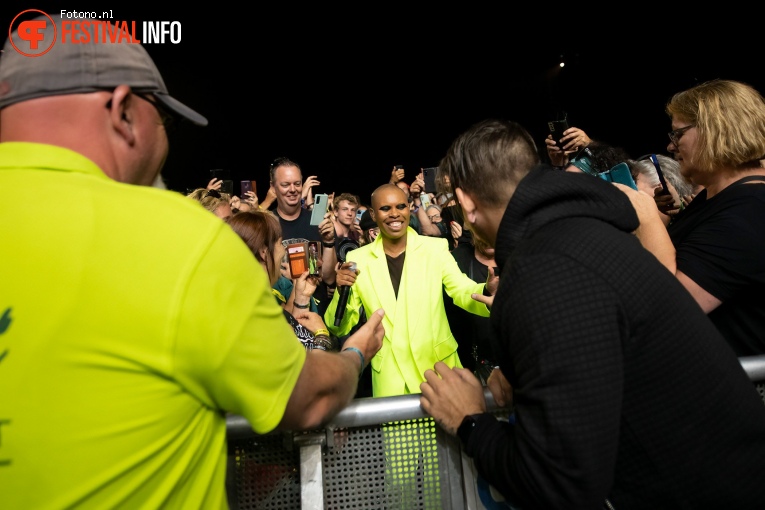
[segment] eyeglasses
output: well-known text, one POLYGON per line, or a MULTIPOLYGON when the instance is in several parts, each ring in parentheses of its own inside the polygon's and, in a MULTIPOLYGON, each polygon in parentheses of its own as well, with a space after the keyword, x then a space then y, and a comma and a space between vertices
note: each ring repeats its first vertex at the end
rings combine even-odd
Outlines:
POLYGON ((148 102, 154 106, 158 113, 160 120, 168 134, 174 131, 176 123, 175 115, 164 107, 156 98, 150 99, 151 94, 135 93, 135 95, 148 102))
POLYGON ((437 222, 441 220, 441 215, 439 214, 435 214, 433 215, 429 215, 428 217, 431 221, 432 222, 437 222))
POLYGON ((678 143, 680 139, 686 131, 696 126, 692 124, 690 125, 676 129, 668 133, 669 138, 674 146, 678 148, 678 143))

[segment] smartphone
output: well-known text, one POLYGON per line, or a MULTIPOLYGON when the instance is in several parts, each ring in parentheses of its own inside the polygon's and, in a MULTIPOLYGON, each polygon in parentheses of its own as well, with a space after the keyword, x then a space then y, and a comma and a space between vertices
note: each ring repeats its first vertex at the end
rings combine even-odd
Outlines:
POLYGON ((614 182, 626 185, 635 190, 638 189, 636 184, 631 174, 629 167, 626 163, 623 162, 616 165, 608 171, 599 173, 598 176, 602 179, 610 182, 614 182))
POLYGON ((665 178, 656 154, 651 154, 649 157, 655 168, 660 181, 661 185, 663 189, 663 194, 670 194, 665 178))
POLYGON ((289 266, 291 277, 294 279, 298 277, 308 270, 309 266, 308 242, 301 242, 288 245, 287 249, 289 266))
POLYGON ((394 168, 398 170, 399 169, 404 169, 404 166, 402 165, 395 165, 395 167, 394 168))
POLYGON ((356 212, 355 223, 359 225, 361 217, 363 216, 364 210, 359 210, 356 212))
POLYGON ((219 188, 219 192, 231 195, 233 194, 233 180, 230 179, 230 174, 229 170, 221 169, 210 169, 211 178, 222 180, 221 187, 219 188))
POLYGON ((324 217, 328 210, 328 194, 316 194, 314 197, 314 203, 311 215, 310 225, 314 226, 318 226, 324 219, 324 217))
POLYGON ((420 199, 422 208, 427 211, 427 208, 431 206, 431 202, 430 195, 427 193, 421 193, 419 197, 420 199))
POLYGON ((254 181, 248 180, 243 180, 241 181, 240 192, 240 197, 241 199, 245 199, 247 197, 246 192, 250 192, 253 191, 253 187, 254 181))
POLYGON ((560 149, 563 150, 563 144, 561 143, 561 139, 565 130, 569 129, 569 125, 565 116, 563 119, 555 120, 548 122, 548 129, 550 133, 560 149))
POLYGON ((319 258, 319 249, 317 241, 308 241, 308 264, 309 276, 318 276, 320 275, 318 262, 319 258))
POLYGON ((424 192, 428 193, 437 193, 436 184, 436 178, 438 167, 423 168, 423 174, 425 186, 424 192))

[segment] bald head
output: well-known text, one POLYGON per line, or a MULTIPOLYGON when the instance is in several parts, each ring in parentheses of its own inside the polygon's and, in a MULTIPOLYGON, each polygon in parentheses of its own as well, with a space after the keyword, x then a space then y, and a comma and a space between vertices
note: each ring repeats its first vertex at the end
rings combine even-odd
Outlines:
POLYGON ((395 240, 406 236, 407 229, 409 225, 410 217, 410 209, 406 193, 397 186, 392 184, 384 184, 376 189, 371 196, 372 207, 370 211, 372 217, 380 230, 380 234, 384 241, 389 240, 395 240))
POLYGON ((406 194, 401 188, 394 184, 387 183, 380 186, 374 190, 371 196, 371 202, 373 209, 377 209, 379 200, 382 195, 386 195, 390 192, 398 193, 402 198, 403 196, 404 201, 408 201, 408 196, 406 194))

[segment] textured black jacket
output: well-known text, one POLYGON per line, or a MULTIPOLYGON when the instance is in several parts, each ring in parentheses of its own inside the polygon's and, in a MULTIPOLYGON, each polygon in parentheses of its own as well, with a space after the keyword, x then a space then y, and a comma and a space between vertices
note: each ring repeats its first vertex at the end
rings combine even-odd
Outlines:
POLYGON ((731 349, 686 290, 631 233, 639 223, 627 197, 609 182, 540 166, 523 179, 510 202, 500 225, 495 254, 502 275, 490 318, 495 332, 495 357, 514 389, 516 425, 511 426, 484 414, 470 439, 466 452, 474 458, 480 474, 521 508, 600 509, 607 497, 615 509, 765 509, 765 407, 731 349))

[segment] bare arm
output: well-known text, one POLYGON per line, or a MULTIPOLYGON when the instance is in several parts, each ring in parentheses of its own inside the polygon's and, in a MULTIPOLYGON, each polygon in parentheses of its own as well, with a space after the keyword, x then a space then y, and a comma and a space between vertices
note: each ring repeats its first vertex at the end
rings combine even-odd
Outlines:
POLYGON ((623 184, 613 183, 628 196, 638 216, 640 223, 634 233, 644 247, 650 252, 672 273, 676 275, 676 251, 653 198, 643 192, 634 190, 623 184))
MULTIPOLYGON (((308 351, 301 373, 289 399, 285 413, 278 428, 289 430, 317 428, 329 421, 341 410, 350 403, 356 392, 360 371, 360 357, 355 351, 345 350, 339 353, 326 352, 321 350, 308 351)), ((346 340, 343 348, 354 347, 364 353, 365 367, 381 347, 384 329, 381 323, 384 311, 380 309, 369 317, 368 321, 353 335, 346 340)))
POLYGON ((704 313, 708 314, 722 304, 722 302, 701 287, 689 277, 680 271, 676 271, 676 277, 685 288, 689 291, 692 296, 701 307, 704 313))
POLYGON ((421 226, 422 234, 425 235, 435 237, 440 237, 441 233, 437 226, 433 223, 427 215, 427 212, 420 199, 420 195, 424 189, 424 178, 422 170, 417 176, 415 180, 410 187, 410 192, 413 199, 413 203, 417 208, 416 214, 421 226))
MULTIPOLYGON (((335 266, 337 262, 336 251, 334 247, 330 247, 322 245, 322 265, 321 272, 322 280, 328 285, 333 285, 336 279, 335 270, 335 266)), ((330 244, 335 242, 335 237, 336 233, 334 224, 332 220, 333 213, 328 211, 319 227, 322 243, 330 244)))
POLYGON ((273 186, 270 186, 265 199, 260 204, 259 208, 262 210, 268 210, 276 199, 276 194, 273 186))

